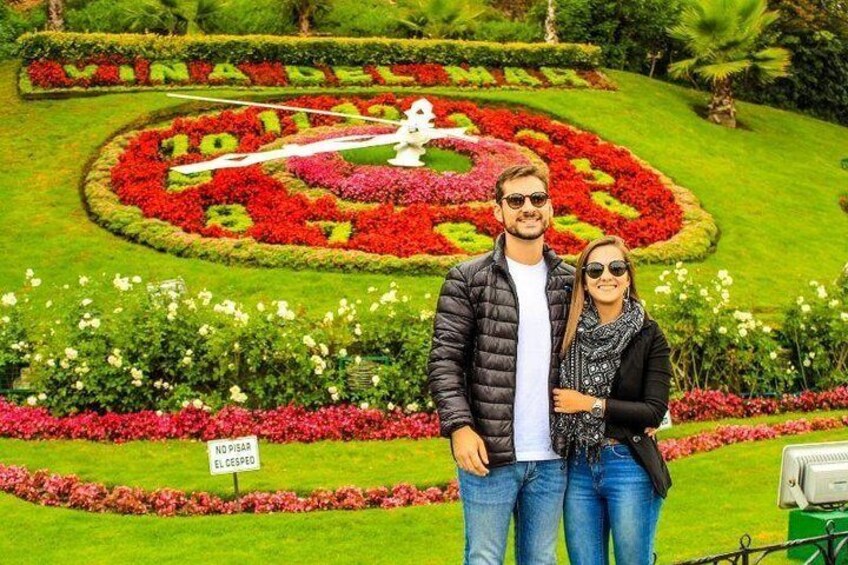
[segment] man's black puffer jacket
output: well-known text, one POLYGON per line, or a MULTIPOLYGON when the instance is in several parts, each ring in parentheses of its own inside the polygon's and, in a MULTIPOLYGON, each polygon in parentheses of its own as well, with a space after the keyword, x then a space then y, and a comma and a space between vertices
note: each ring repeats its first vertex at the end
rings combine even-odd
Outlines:
MULTIPOLYGON (((500 235, 493 251, 458 265, 450 270, 443 285, 437 307, 432 345, 428 366, 428 384, 441 421, 441 434, 447 438, 458 428, 469 425, 484 439, 491 468, 515 462, 513 429, 518 329, 518 305, 513 281, 509 274, 504 251, 504 235, 500 235)), ((547 296, 550 316, 552 341, 549 379, 549 390, 558 383, 558 356, 561 348, 574 279, 574 268, 562 261, 547 245, 544 250, 544 259, 548 266, 547 296)))

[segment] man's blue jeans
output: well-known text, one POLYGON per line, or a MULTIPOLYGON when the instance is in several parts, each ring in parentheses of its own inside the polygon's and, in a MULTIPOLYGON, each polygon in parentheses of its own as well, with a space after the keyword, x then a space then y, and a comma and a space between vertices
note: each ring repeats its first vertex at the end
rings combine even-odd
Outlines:
POLYGON ((609 565, 609 539, 612 532, 616 565, 650 565, 653 561, 654 541, 659 513, 663 499, 655 491, 647 472, 634 458, 626 445, 620 444, 603 447, 600 463, 590 465, 583 454, 572 457, 569 463, 569 481, 564 503, 566 544, 571 565, 609 565))
POLYGON ((469 565, 501 565, 504 561, 510 518, 515 515, 515 534, 516 564, 521 565, 556 565, 556 547, 566 485, 566 472, 561 459, 546 461, 520 462, 491 469, 487 476, 479 477, 459 469, 459 482, 465 525, 465 547, 464 564, 469 565))

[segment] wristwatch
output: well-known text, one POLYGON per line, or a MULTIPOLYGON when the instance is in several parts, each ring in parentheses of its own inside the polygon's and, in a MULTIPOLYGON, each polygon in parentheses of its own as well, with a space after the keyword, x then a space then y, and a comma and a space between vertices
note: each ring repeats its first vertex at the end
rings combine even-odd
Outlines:
POLYGON ((603 418, 603 412, 604 404, 603 399, 597 398, 594 403, 590 411, 591 415, 597 418, 603 418))

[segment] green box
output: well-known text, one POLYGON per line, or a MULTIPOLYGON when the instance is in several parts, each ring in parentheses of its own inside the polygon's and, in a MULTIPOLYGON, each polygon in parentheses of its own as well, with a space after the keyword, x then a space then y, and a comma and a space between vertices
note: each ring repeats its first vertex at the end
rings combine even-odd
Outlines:
MULTIPOLYGON (((827 532, 825 528, 828 521, 833 520, 836 532, 848 532, 848 512, 842 512, 832 511, 828 512, 820 511, 810 511, 792 510, 789 516, 789 540, 809 538, 825 535, 827 532)), ((817 550, 816 546, 810 545, 789 549, 788 558, 796 560, 808 560, 817 550)), ((848 565, 848 543, 845 548, 838 554, 837 565, 848 565)), ((824 560, 820 557, 811 563, 815 565, 823 564, 824 560)))

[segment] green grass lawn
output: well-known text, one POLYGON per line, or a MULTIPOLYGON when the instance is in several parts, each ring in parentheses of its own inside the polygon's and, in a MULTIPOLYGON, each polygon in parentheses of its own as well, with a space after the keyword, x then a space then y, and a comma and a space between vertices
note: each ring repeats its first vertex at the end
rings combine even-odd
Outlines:
MULTIPOLYGON (((460 559, 463 541, 460 504, 390 510, 340 511, 299 514, 222 516, 172 519, 91 514, 79 511, 39 507, 7 495, 0 495, 0 514, 5 520, 0 532, 0 556, 14 563, 222 562, 341 563, 456 563, 460 559)), ((776 488, 782 447, 790 444, 848 439, 848 430, 839 429, 755 443, 738 444, 670 463, 674 484, 662 511, 657 544, 660 564, 736 548, 739 536, 750 533, 756 546, 786 539, 788 513, 776 507, 776 488)), ((423 478, 427 466, 437 467, 439 476, 451 469, 444 442, 424 442, 424 451, 412 452, 406 442, 386 442, 364 454, 372 463, 372 471, 351 469, 358 456, 348 457, 358 449, 355 444, 299 446, 310 453, 307 460, 290 451, 287 474, 277 474, 288 485, 326 483, 330 476, 339 484, 380 472, 379 480, 404 470, 423 478)), ((101 476, 138 477, 136 484, 153 484, 143 476, 144 462, 133 459, 140 456, 149 457, 148 475, 183 478, 189 472, 173 468, 182 461, 160 443, 157 448, 130 446, 105 446, 106 452, 84 451, 92 459, 84 464, 101 476), (121 460, 129 471, 118 471, 121 460)), ((67 442, 31 442, 26 460, 66 464, 67 442), (54 461, 45 452, 53 452, 59 460, 54 461)), ((24 452, 16 442, 0 441, 0 461, 8 463, 24 452)), ((191 472, 204 473, 202 445, 194 444, 199 461, 191 472)), ((263 446, 262 452, 266 465, 280 455, 263 446)), ((769 558, 770 563, 785 562, 778 556, 769 558)), ((561 560, 565 562, 564 544, 559 547, 561 560)))
MULTIPOLYGON (((520 104, 552 115, 625 146, 695 193, 716 219, 722 234, 716 253, 692 268, 702 279, 727 268, 735 278, 734 297, 738 305, 771 312, 791 299, 808 279, 827 280, 834 278, 848 257, 848 217, 836 202, 848 179, 838 161, 848 155, 848 129, 787 112, 740 103, 740 119, 748 129, 726 130, 701 120, 691 108, 705 99, 704 94, 627 73, 609 72, 619 91, 435 91, 498 103, 520 104)), ((361 296, 370 285, 383 286, 393 279, 416 300, 439 289, 441 278, 347 274, 313 271, 270 270, 224 265, 166 255, 119 238, 90 222, 81 204, 79 186, 85 163, 115 132, 152 111, 172 108, 180 104, 160 93, 150 92, 58 100, 21 101, 15 92, 16 62, 0 63, 0 121, 0 155, 6 161, 0 173, 0 221, 3 227, 0 233, 0 290, 19 288, 26 268, 34 268, 47 285, 73 282, 79 274, 109 273, 138 274, 153 280, 183 276, 191 290, 211 289, 216 295, 251 301, 281 298, 320 313, 343 296, 361 296)), ((642 267, 640 277, 650 290, 663 266, 642 267)), ((245 93, 220 90, 208 94, 241 96, 245 93)))

